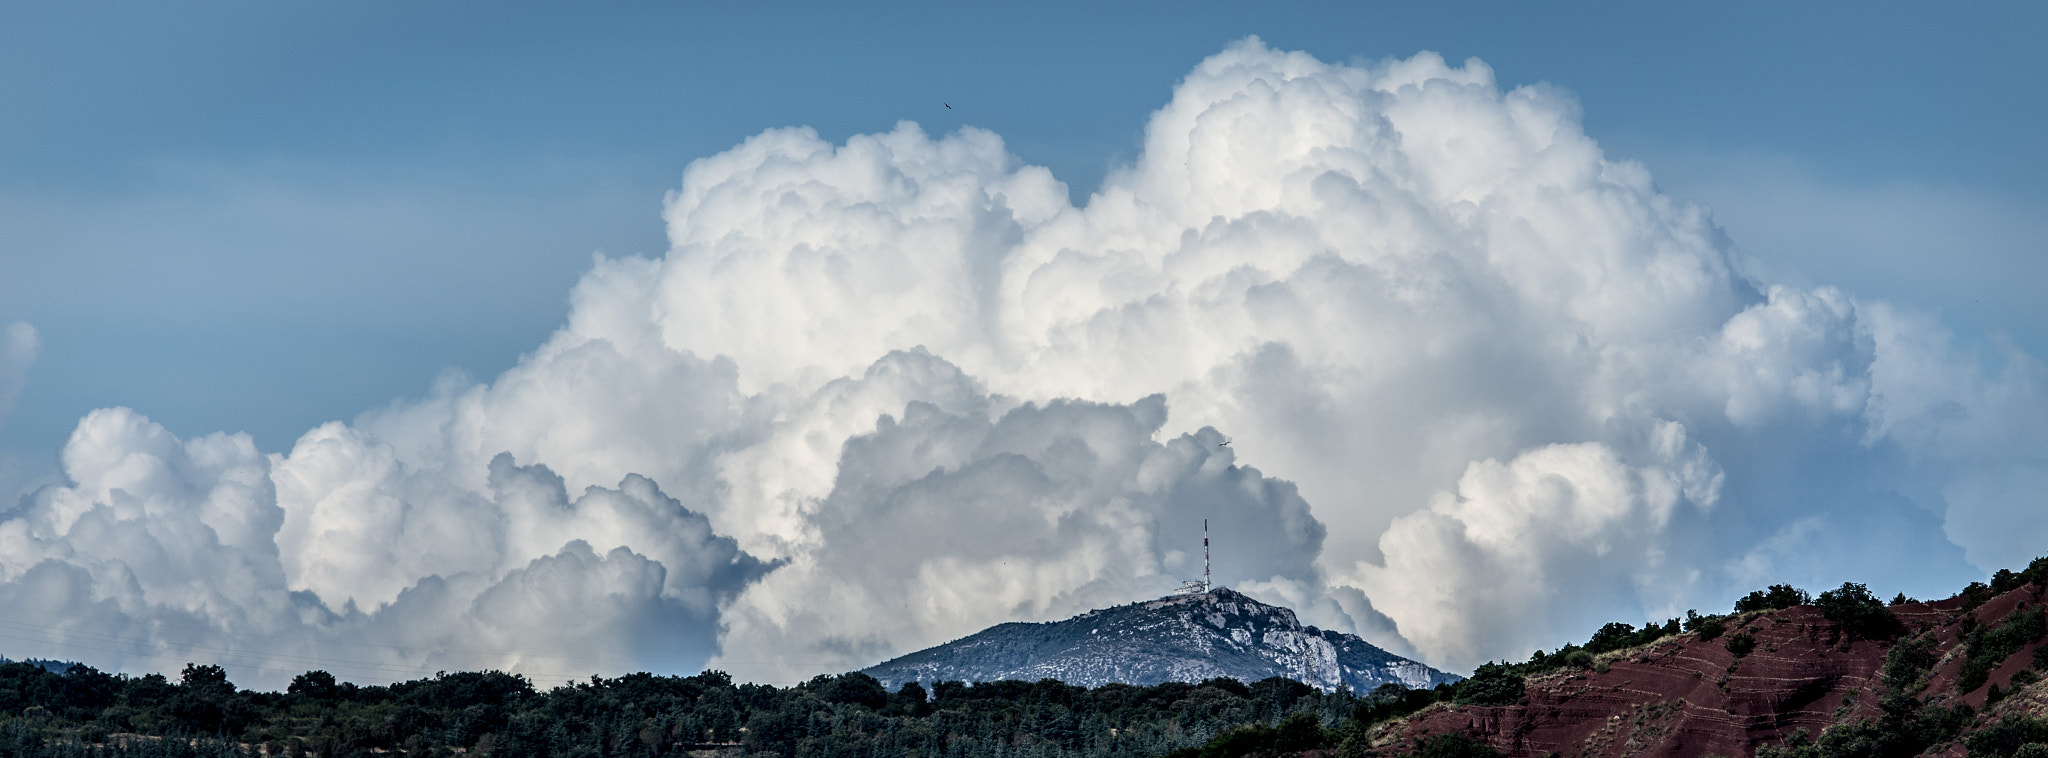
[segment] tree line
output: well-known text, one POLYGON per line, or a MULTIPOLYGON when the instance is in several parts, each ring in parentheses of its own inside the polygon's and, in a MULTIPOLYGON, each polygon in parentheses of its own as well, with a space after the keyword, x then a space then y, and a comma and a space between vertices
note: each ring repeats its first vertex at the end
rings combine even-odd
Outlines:
MULTIPOLYGON (((1527 661, 1487 663, 1465 680, 1420 690, 1387 683, 1369 693, 1325 692, 1286 678, 1078 687, 1057 681, 906 684, 893 692, 861 672, 821 677, 790 687, 736 683, 717 670, 690 676, 625 675, 540 690, 520 675, 494 671, 448 673, 386 685, 356 685, 319 670, 298 675, 283 693, 238 689, 218 665, 188 664, 178 677, 111 675, 80 664, 0 663, 0 755, 13 756, 453 756, 677 756, 709 750, 785 758, 1236 758, 1329 749, 1340 758, 1365 756, 1371 727, 1441 702, 1493 706, 1521 701, 1526 677, 1566 667, 1599 668, 1600 655, 1687 632, 1709 640, 1723 637, 1726 617, 1688 612, 1686 618, 1643 624, 1609 623, 1583 643, 1535 653, 1527 661)), ((1885 717, 1766 748, 1766 758, 1877 758, 1908 755, 1956 735, 1974 715, 1964 706, 1928 706, 1921 697, 1934 643, 1915 637, 1897 640, 1883 669, 1885 717)), ((1865 586, 1851 583, 1816 596, 1777 584, 1738 600, 1736 614, 1812 603, 1850 633, 1874 638, 1904 631, 1865 586)), ((1966 633, 1966 671, 1988 671, 2048 631, 2048 621, 2037 608, 1966 633)), ((2048 733, 2048 721, 2015 720, 1972 735, 1972 758, 2008 758, 2048 733)), ((1997 592, 2048 579, 2048 558, 2019 573, 2004 571, 1962 592, 1966 604, 1980 604, 1997 592)), ((1446 734, 1418 745, 1419 758, 1489 758, 1494 752, 1477 742, 1446 734)), ((1746 653, 1740 632, 1725 636, 1731 653, 1746 653)))

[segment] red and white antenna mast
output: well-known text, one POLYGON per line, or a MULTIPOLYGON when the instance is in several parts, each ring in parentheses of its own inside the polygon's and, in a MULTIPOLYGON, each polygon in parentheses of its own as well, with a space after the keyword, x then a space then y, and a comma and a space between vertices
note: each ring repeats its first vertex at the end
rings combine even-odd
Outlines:
POLYGON ((1211 588, 1210 579, 1210 559, 1209 552, 1208 521, 1205 517, 1204 522, 1204 568, 1203 591, 1206 593, 1211 588))

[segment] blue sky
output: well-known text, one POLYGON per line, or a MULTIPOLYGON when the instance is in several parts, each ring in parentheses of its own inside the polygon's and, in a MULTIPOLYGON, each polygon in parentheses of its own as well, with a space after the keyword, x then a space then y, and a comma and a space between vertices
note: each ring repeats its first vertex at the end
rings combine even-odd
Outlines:
MULTIPOLYGON (((29 365, 0 352, 0 477, 0 523, 36 547, 0 557, 0 609, 90 625, 113 614, 133 625, 102 667, 153 671, 192 645, 235 646, 240 624, 301 629, 313 652, 245 647, 229 670, 262 682, 367 645, 356 680, 487 665, 571 678, 546 662, 594 652, 608 671, 722 666, 760 682, 844 670, 1006 620, 1051 618, 1168 589, 1193 570, 1191 523, 1217 519, 1223 581, 1450 669, 1582 637, 1602 621, 1706 610, 1775 580, 1931 595, 2041 551, 2048 515, 2048 245, 2048 11, 2043 5, 1502 3, 754 4, 213 3, 173 6, 85 2, 0 10, 0 328, 32 325, 40 350, 29 365), (554 597, 555 625, 507 621, 518 597, 554 597), (210 617, 212 638, 163 636, 210 617), (910 534, 923 550, 877 552, 910 534)), ((83 655, 55 636, 10 657, 83 655)))
POLYGON ((87 409, 129 404, 183 433, 246 429, 266 448, 281 448, 310 426, 424 391, 444 368, 495 375, 561 321, 564 293, 594 253, 660 254, 659 200, 687 164, 770 126, 809 125, 831 140, 913 119, 935 134, 970 124, 996 131, 1023 160, 1051 168, 1081 201, 1111 165, 1132 159, 1144 120, 1192 62, 1247 34, 1338 62, 1437 51, 1452 61, 1481 56, 1508 86, 1548 81, 1578 95, 1590 134, 1614 156, 1643 160, 1669 193, 1713 203, 1735 244, 1781 271, 1944 312, 1959 328, 2003 333, 2044 354, 2048 311, 2024 284, 2048 276, 2041 245, 2047 177, 2048 51, 2038 43, 2048 12, 2027 2, 1952 8, 1918 3, 1682 6, 1447 3, 1154 4, 989 6, 647 3, 582 6, 374 3, 67 4, 16 6, 0 29, 0 94, 13 114, 0 128, 0 320, 33 323, 44 349, 0 438, 10 456, 47 458, 87 409))

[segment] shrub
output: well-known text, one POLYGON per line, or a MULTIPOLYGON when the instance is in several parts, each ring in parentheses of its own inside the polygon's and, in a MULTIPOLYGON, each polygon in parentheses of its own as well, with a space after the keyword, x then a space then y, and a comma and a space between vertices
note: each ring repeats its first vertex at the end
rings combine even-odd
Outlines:
POLYGON ((1988 586, 1981 582, 1972 582, 1959 594, 1963 601, 1961 610, 1966 613, 1972 612, 1989 600, 1993 594, 1988 586))
POLYGON ((1400 684, 1390 682, 1378 686, 1353 708, 1352 718, 1360 728, 1380 721, 1413 713, 1437 701, 1437 691, 1430 689, 1410 689, 1400 684))
POLYGON ((1764 747, 1757 752, 1758 758, 1894 758, 1921 754, 1930 746, 1952 739, 1974 719, 1974 711, 1964 704, 1953 708, 1923 704, 1914 698, 1893 694, 1880 701, 1881 717, 1830 726, 1815 740, 1802 728, 1780 745, 1764 747))
POLYGON ((1574 651, 1565 657, 1565 665, 1580 669, 1592 669, 1595 665, 1595 655, 1583 649, 1574 651))
POLYGON ((1721 616, 1715 615, 1702 618, 1692 629, 1701 641, 1709 641, 1718 637, 1725 632, 1725 624, 1721 616))
POLYGON ((1959 671, 1955 690, 1960 694, 1965 694, 1971 692, 1984 685, 1988 678, 1989 670, 1987 666, 1977 659, 1973 658, 1965 661, 1959 671))
POLYGON ((1923 685, 1922 676, 1937 662, 1936 655, 1937 642, 1932 635, 1925 634, 1897 641, 1888 653, 1880 670, 1882 679, 1888 687, 1895 691, 1909 694, 1917 692, 1923 685))
POLYGON ((1679 619, 1671 618, 1661 626, 1651 623, 1647 623, 1638 638, 1638 644, 1647 644, 1663 637, 1680 634, 1681 624, 1679 619))
POLYGON ((1418 744, 1413 758, 1501 758, 1501 754, 1486 744, 1458 734, 1446 734, 1423 739, 1418 744))
POLYGON ((1585 649, 1595 654, 1648 644, 1669 635, 1677 634, 1680 630, 1680 621, 1674 618, 1661 625, 1654 622, 1648 622, 1639 630, 1627 623, 1617 622, 1607 623, 1594 633, 1585 645, 1585 649))
POLYGON ((1754 650, 1757 644, 1753 636, 1744 630, 1729 636, 1724 645, 1726 649, 1738 659, 1742 658, 1754 650))
POLYGON ((2025 570, 2020 573, 2019 578, 2022 584, 2048 584, 2048 557, 2040 557, 2033 560, 2025 570))
POLYGON ((2048 743, 2048 720, 2014 713, 1970 735, 1965 741, 1970 758, 2016 758, 2021 749, 2031 744, 2048 743))
POLYGON ((1810 734, 1805 728, 1799 728, 1779 745, 1765 746, 1759 749, 1756 754, 1757 758, 1821 758, 1821 752, 1811 739, 1810 734))
MULTIPOLYGON (((1970 631, 1966 637, 1965 648, 1966 660, 1959 674, 1958 692, 1970 692, 1983 684, 1991 670, 2025 646, 2048 635, 2048 614, 2039 606, 2010 614, 2003 622, 1991 627, 1970 631)), ((2036 660, 2040 657, 2037 647, 2036 660)))

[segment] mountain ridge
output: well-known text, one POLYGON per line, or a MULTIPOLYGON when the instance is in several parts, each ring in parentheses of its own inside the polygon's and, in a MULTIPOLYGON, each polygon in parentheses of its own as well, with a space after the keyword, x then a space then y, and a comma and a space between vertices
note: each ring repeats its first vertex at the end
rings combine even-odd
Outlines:
POLYGON ((1205 592, 1174 595, 1083 613, 1062 621, 1003 623, 953 641, 905 655, 861 670, 893 689, 907 682, 1026 680, 1052 679, 1087 688, 1112 683, 1147 685, 1171 681, 1196 682, 1213 678, 1231 678, 1249 682, 1280 675, 1329 692, 1345 686, 1361 694, 1389 681, 1413 688, 1457 681, 1462 678, 1388 652, 1356 636, 1301 624, 1292 609, 1265 604, 1237 591, 1219 587, 1205 592))

